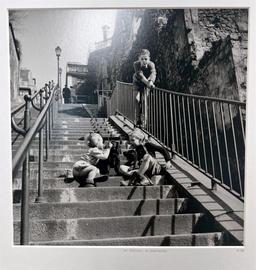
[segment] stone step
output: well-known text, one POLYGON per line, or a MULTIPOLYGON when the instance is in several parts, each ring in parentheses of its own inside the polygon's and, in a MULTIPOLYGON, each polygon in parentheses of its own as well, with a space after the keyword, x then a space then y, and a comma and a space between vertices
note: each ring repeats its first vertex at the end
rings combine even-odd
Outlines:
MULTIPOLYGON (((220 232, 215 232, 211 233, 203 233, 172 235, 147 236, 140 237, 114 238, 91 240, 77 240, 55 241, 50 241, 32 242, 31 245, 40 245, 63 246, 184 246, 182 247, 191 246, 218 246, 222 245, 223 241, 223 234, 220 232)), ((150 252, 150 250, 147 251, 150 252)))
MULTIPOLYGON (((87 142, 83 140, 78 140, 78 138, 76 139, 68 139, 67 137, 67 140, 63 139, 62 140, 54 139, 50 141, 49 147, 51 148, 52 146, 61 145, 68 145, 72 146, 79 145, 86 146, 87 148, 87 142)), ((33 146, 38 146, 38 142, 37 140, 33 142, 32 143, 33 146)), ((111 137, 110 140, 114 139, 113 140, 117 138, 118 137, 111 137)))
POLYGON ((103 128, 110 127, 110 125, 108 124, 97 124, 85 123, 79 122, 81 123, 74 123, 76 122, 70 123, 63 123, 57 122, 53 124, 54 129, 60 129, 65 128, 69 129, 74 128, 75 130, 79 128, 85 129, 86 130, 91 129, 95 127, 99 128, 103 128))
MULTIPOLYGON (((48 156, 48 157, 50 161, 67 159, 67 161, 70 157, 73 161, 74 158, 79 156, 79 157, 87 151, 88 147, 86 146, 69 148, 65 146, 66 147, 56 146, 58 147, 54 147, 54 149, 49 149, 48 156)), ((30 155, 34 156, 36 159, 38 156, 38 149, 32 148, 30 150, 30 155)), ((122 145, 121 150, 123 151, 127 151, 126 147, 122 145)))
MULTIPOLYGON (((68 140, 72 141, 76 141, 80 139, 80 138, 85 136, 89 134, 89 131, 87 134, 83 132, 75 134, 66 134, 66 132, 61 132, 63 133, 56 134, 52 134, 50 142, 53 141, 53 142, 57 140, 62 141, 68 140)), ((122 136, 119 134, 121 133, 115 132, 110 134, 106 132, 101 132, 101 136, 104 138, 108 138, 110 139, 118 137, 122 136)), ((20 137, 14 142, 17 143, 21 143, 24 139, 21 137, 20 137)), ((39 141, 39 138, 37 137, 33 140, 37 142, 39 141)), ((44 136, 44 142, 46 141, 44 136)))
MULTIPOLYGON (((63 176, 66 170, 72 168, 72 165, 70 166, 67 165, 65 168, 64 164, 60 164, 60 167, 56 168, 50 168, 44 167, 43 172, 43 177, 46 178, 57 178, 63 176)), ((38 176, 38 170, 36 169, 31 169, 30 172, 30 177, 31 179, 39 177, 38 176)), ((21 174, 22 172, 21 168, 20 168, 15 176, 17 178, 21 178, 21 174)), ((161 162, 160 162, 160 164, 165 164, 161 162)), ((71 161, 70 164, 73 164, 71 161)))
POLYGON ((67 130, 59 129, 61 130, 53 130, 51 134, 51 135, 56 137, 63 136, 67 136, 72 137, 70 136, 77 137, 88 136, 90 132, 99 132, 101 134, 106 135, 114 133, 115 134, 121 134, 116 130, 112 130, 106 129, 108 130, 102 129, 99 130, 91 129, 87 131, 84 131, 80 129, 76 131, 72 130, 73 129, 67 130))
POLYGON ((79 118, 79 119, 76 117, 70 118, 66 118, 62 116, 60 116, 58 117, 56 122, 59 123, 69 123, 69 122, 73 123, 73 122, 77 123, 82 122, 92 124, 104 124, 109 123, 108 119, 106 118, 98 118, 97 121, 93 119, 93 120, 90 118, 79 118))
MULTIPOLYGON (((74 162, 80 159, 82 155, 81 150, 79 153, 81 154, 73 155, 68 154, 64 155, 54 155, 50 154, 48 157, 48 159, 47 163, 52 162, 74 162)), ((33 153, 35 162, 36 161, 38 161, 38 158, 37 153, 33 153)), ((124 161, 128 161, 125 158, 125 157, 120 156, 120 160, 121 159, 124 161)))
MULTIPOLYGON (((72 167, 74 163, 71 159, 71 161, 62 161, 63 160, 68 160, 68 158, 64 156, 63 155, 62 160, 60 159, 56 161, 50 161, 44 162, 44 169, 57 169, 55 170, 63 169, 72 168, 72 167)), ((38 162, 31 162, 30 165, 31 170, 35 169, 35 171, 38 167, 38 162)), ((127 159, 122 155, 120 155, 120 161, 123 163, 127 162, 127 159)), ((157 161, 160 163, 164 162, 164 158, 157 158, 157 161)), ((74 161, 80 160, 82 155, 76 157, 78 158, 76 159, 73 158, 74 161)), ((51 158, 50 156, 49 158, 51 158)))
MULTIPOLYGON (((59 143, 61 144, 53 145, 51 145, 49 150, 61 150, 68 151, 79 150, 81 151, 85 149, 88 149, 88 147, 85 143, 81 144, 63 144, 59 143)), ((38 150, 38 144, 32 144, 31 150, 38 150)), ((15 145, 12 150, 15 151, 18 149, 17 145, 16 147, 15 145)))
MULTIPOLYGON (((63 177, 58 177, 60 178, 45 178, 43 181, 43 185, 44 189, 50 189, 71 188, 75 188, 79 186, 78 182, 74 180, 70 180, 68 184, 65 182, 63 177)), ((120 186, 120 182, 124 179, 120 176, 109 176, 109 180, 102 182, 97 182, 97 187, 116 186, 120 186)), ((156 175, 151 178, 151 181, 156 185, 158 185, 168 183, 165 176, 157 175, 156 175)), ((30 189, 37 189, 38 187, 38 182, 37 178, 32 178, 29 183, 30 189)), ((14 178, 13 185, 13 189, 21 189, 21 178, 14 178)))
MULTIPOLYGON (((102 217, 130 216, 155 215, 170 215, 180 213, 186 213, 187 207, 188 199, 179 198, 177 199, 164 199, 156 200, 152 199, 144 200, 137 200, 105 201, 89 202, 67 203, 34 203, 29 205, 30 216, 30 220, 63 219, 91 218, 102 217)), ((15 204, 13 207, 13 216, 15 221, 20 220, 20 205, 15 204)))
MULTIPOLYGON (((42 192, 46 202, 77 202, 96 201, 119 200, 150 199, 158 199, 173 198, 175 193, 173 186, 169 185, 157 186, 134 186, 122 187, 112 186, 88 188, 74 188, 46 189, 42 192)), ((13 203, 21 203, 21 190, 13 190, 13 203)), ((35 202, 37 195, 37 190, 30 190, 29 198, 30 202, 35 202)))
MULTIPOLYGON (((147 216, 110 217, 98 218, 68 219, 30 221, 30 241, 47 241, 70 240, 85 240, 111 238, 138 237, 143 236, 168 235, 189 234, 198 231, 197 227, 202 224, 204 215, 199 213, 194 214, 187 214, 147 216)), ((20 232, 20 222, 16 221, 14 224, 14 241, 19 244, 20 232)))
MULTIPOLYGON (((69 162, 66 167, 64 163, 58 163, 56 164, 61 164, 57 167, 50 168, 48 167, 44 167, 43 172, 43 177, 46 178, 57 178, 63 176, 66 170, 72 168, 73 162, 69 162)), ((30 170, 30 177, 31 179, 39 177, 38 176, 38 172, 37 165, 34 163, 35 164, 31 166, 35 166, 35 168, 30 170)), ((20 168, 15 176, 17 178, 21 178, 21 174, 22 172, 21 168, 20 168)), ((160 160, 159 164, 163 164, 165 163, 160 160)), ((122 165, 122 162, 121 163, 122 165)))

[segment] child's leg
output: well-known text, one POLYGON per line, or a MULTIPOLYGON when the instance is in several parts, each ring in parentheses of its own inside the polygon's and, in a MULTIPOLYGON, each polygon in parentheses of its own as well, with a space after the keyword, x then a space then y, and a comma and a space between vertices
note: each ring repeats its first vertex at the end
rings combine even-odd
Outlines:
POLYGON ((80 170, 77 170, 75 167, 73 170, 73 174, 76 179, 77 179, 81 186, 88 185, 94 185, 94 178, 99 175, 99 169, 92 165, 90 165, 80 170))
POLYGON ((142 110, 141 101, 142 97, 141 92, 143 92, 144 86, 145 86, 144 83, 136 81, 134 81, 133 84, 133 95, 134 113, 135 118, 134 120, 136 124, 141 124, 141 118, 142 110))
POLYGON ((132 176, 132 174, 137 170, 130 170, 130 167, 125 165, 120 165, 119 173, 120 171, 121 175, 126 176, 132 176))
POLYGON ((122 186, 126 186, 130 185, 132 179, 134 174, 137 170, 130 170, 131 167, 125 165, 121 165, 119 171, 119 172, 123 177, 125 179, 120 182, 121 187, 122 186))
POLYGON ((152 175, 158 174, 161 170, 161 166, 158 163, 150 154, 146 154, 144 157, 142 162, 138 171, 138 174, 143 175, 145 175, 146 172, 150 172, 151 176, 152 175))

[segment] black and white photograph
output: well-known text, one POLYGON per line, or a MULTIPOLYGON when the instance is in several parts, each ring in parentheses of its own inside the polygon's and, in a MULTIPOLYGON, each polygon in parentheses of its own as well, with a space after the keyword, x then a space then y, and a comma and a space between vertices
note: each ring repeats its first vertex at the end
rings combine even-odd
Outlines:
MULTIPOLYGON (((252 7, 247 4, 219 6, 200 5, 196 6, 158 5, 149 6, 145 5, 121 7, 111 5, 82 7, 72 6, 10 6, 6 9, 7 59, 8 78, 1 103, 8 103, 8 130, 5 149, 9 149, 8 177, 3 179, 8 189, 7 203, 10 216, 6 223, 11 233, 8 245, 17 252, 21 248, 26 248, 27 256, 32 256, 33 252, 63 252, 64 257, 77 252, 85 257, 80 269, 136 269, 136 257, 145 256, 143 269, 151 269, 155 263, 150 263, 153 258, 179 254, 174 263, 184 260, 177 269, 186 269, 190 263, 181 254, 197 254, 198 269, 238 269, 235 262, 219 262, 214 266, 204 258, 204 252, 216 251, 212 258, 213 263, 226 248, 230 253, 230 260, 236 256, 234 250, 245 260, 246 247, 255 245, 247 232, 253 225, 250 193, 255 186, 253 176, 248 169, 252 169, 253 144, 248 145, 248 137, 252 141, 252 118, 248 119, 248 106, 252 110, 250 92, 256 87, 247 81, 254 76, 249 68, 252 31, 250 20, 252 7), (107 253, 119 252, 112 267, 108 264, 107 253), (131 262, 117 264, 119 256, 131 262), (89 254, 94 253, 96 262, 92 263, 89 254)), ((52 254, 39 264, 38 269, 57 269, 61 268, 46 265, 46 261, 54 260, 52 254)), ((21 264, 10 262, 10 269, 30 269, 21 264)), ((255 260, 248 255, 248 269, 255 267, 255 260)), ((168 269, 168 265, 160 264, 162 269, 168 269)))

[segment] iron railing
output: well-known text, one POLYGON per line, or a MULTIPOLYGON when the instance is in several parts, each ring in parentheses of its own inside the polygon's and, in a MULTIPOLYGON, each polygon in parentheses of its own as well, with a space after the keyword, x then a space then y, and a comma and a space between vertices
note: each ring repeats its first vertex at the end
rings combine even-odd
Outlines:
POLYGON ((14 155, 12 161, 12 166, 13 180, 16 176, 19 170, 22 166, 22 177, 21 200, 21 216, 20 239, 20 245, 29 245, 29 185, 30 181, 29 151, 32 144, 35 140, 36 134, 39 133, 38 153, 38 195, 35 201, 39 203, 45 201, 43 197, 43 183, 44 141, 45 143, 45 160, 48 160, 49 142, 51 138, 51 133, 53 126, 53 120, 55 116, 57 108, 54 101, 59 99, 59 88, 54 86, 53 82, 48 84, 32 97, 28 95, 24 96, 25 103, 12 111, 11 119, 13 132, 23 135, 24 139, 21 143, 17 151, 14 155), (15 116, 24 110, 24 118, 22 119, 23 127, 19 126, 15 121, 15 116), (39 112, 34 123, 31 123, 31 109, 33 108, 39 112), (36 105, 35 101, 38 96, 40 100, 36 105))
MULTIPOLYGON (((180 93, 158 88, 151 90, 147 98, 147 113, 148 117, 145 129, 166 147, 174 153, 211 178, 212 184, 212 188, 216 188, 217 183, 243 201, 244 195, 245 132, 245 114, 246 104, 238 101, 209 97, 180 93)), ((107 101, 107 114, 112 115, 117 111, 121 113, 133 122, 135 121, 135 111, 132 84, 120 82, 117 82, 116 88, 113 92, 111 97, 107 101)))

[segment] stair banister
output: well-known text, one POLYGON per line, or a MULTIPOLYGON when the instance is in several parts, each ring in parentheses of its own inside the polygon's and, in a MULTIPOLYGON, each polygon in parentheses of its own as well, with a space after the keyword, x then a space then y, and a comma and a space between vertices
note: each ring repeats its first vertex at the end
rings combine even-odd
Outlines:
MULTIPOLYGON (((39 115, 34 124, 30 127, 29 125, 31 101, 31 97, 25 96, 26 105, 25 105, 24 128, 26 134, 23 142, 13 158, 12 165, 12 169, 13 177, 15 177, 22 162, 23 162, 22 181, 22 193, 21 216, 21 238, 20 236, 21 245, 29 245, 29 148, 35 136, 39 129, 43 127, 43 123, 49 110, 51 105, 53 104, 52 101, 56 91, 57 86, 51 93, 39 115)), ((42 100, 41 103, 42 106, 42 100)))
MULTIPOLYGON (((148 117, 144 131, 150 134, 164 146, 172 150, 173 153, 184 160, 211 179, 211 183, 212 189, 216 189, 217 184, 230 192, 236 197, 243 201, 244 191, 244 158, 243 154, 245 150, 245 115, 246 103, 234 100, 189 94, 167 90, 156 87, 150 91, 147 102, 148 106, 144 112, 148 117), (238 156, 240 152, 243 156, 238 156)), ((133 84, 117 81, 116 87, 107 103, 109 116, 115 113, 114 109, 133 124, 135 119, 134 110, 131 110, 133 103, 131 96, 133 92, 133 84)))

